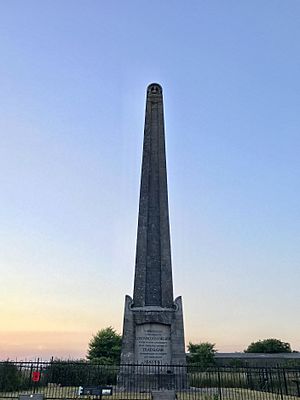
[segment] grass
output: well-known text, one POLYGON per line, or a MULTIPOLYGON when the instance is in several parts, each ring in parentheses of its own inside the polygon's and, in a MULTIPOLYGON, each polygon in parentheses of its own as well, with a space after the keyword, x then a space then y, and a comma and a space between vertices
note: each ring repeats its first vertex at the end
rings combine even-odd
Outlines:
MULTIPOLYGON (((51 386, 49 387, 39 387, 36 391, 36 393, 43 394, 45 399, 79 399, 83 400, 92 399, 99 399, 99 396, 84 395, 78 396, 78 387, 56 386, 51 386)), ((145 400, 151 400, 151 393, 117 392, 110 396, 103 396, 104 400, 130 399, 145 400)), ((32 390, 26 390, 18 392, 0 392, 0 400, 9 399, 18 399, 20 394, 32 394, 32 390)))
MULTIPOLYGON (((222 396, 221 397, 218 388, 202 388, 204 389, 195 388, 185 391, 177 392, 177 400, 295 400, 295 396, 289 396, 258 391, 241 388, 222 388, 221 391, 222 396)), ((53 387, 46 387, 38 389, 37 393, 45 395, 45 399, 79 399, 83 400, 92 399, 99 399, 99 396, 78 396, 78 387, 62 387, 57 386, 53 387)), ((111 396, 107 396, 107 399, 103 400, 151 400, 151 393, 125 392, 116 392, 111 396)), ((31 394, 33 391, 23 391, 21 392, 14 392, 0 393, 0 400, 9 399, 18 399, 19 394, 31 394)))
POLYGON ((234 374, 230 372, 222 372, 219 377, 217 372, 213 372, 208 371, 204 372, 193 373, 189 374, 189 382, 190 386, 197 387, 215 387, 219 386, 219 378, 220 380, 220 386, 224 388, 247 388, 249 385, 247 379, 247 377, 245 373, 234 374))
POLYGON ((180 400, 293 400, 297 399, 296 397, 283 395, 282 398, 279 393, 277 394, 246 389, 242 388, 221 388, 221 397, 218 388, 207 388, 207 390, 203 389, 200 392, 188 393, 181 392, 177 394, 177 399, 180 400))

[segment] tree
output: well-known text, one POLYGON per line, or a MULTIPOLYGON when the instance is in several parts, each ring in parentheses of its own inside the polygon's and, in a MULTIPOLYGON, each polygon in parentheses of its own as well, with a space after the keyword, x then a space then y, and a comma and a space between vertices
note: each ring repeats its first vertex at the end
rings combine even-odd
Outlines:
POLYGON ((188 363, 191 364, 200 364, 203 366, 215 365, 215 362, 214 356, 216 352, 215 345, 216 344, 214 344, 207 342, 203 342, 198 344, 194 344, 190 342, 189 341, 188 350, 189 353, 188 358, 188 363))
POLYGON ((260 340, 259 341, 251 343, 246 350, 243 351, 246 353, 288 353, 292 352, 290 344, 286 342, 282 342, 281 340, 273 338, 268 339, 260 340))
POLYGON ((108 327, 97 332, 97 334, 93 336, 89 343, 87 359, 91 361, 96 362, 103 364, 115 364, 119 363, 120 359, 121 347, 121 342, 122 338, 112 327, 108 327))

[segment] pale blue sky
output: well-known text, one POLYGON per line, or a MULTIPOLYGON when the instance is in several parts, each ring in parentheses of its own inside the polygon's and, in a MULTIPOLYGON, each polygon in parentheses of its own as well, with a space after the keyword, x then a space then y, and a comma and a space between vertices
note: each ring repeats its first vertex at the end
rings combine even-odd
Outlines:
POLYGON ((293 348, 300 350, 300 321, 298 317, 300 305, 300 207, 299 203, 300 147, 300 2, 296 0, 269 0, 125 1, 9 0, 0 4, 0 191, 0 264, 1 270, 0 313, 0 358, 15 356, 84 355, 88 338, 99 329, 111 325, 121 332, 124 296, 132 293, 146 86, 152 82, 160 82, 164 90, 173 266, 175 293, 184 297, 186 341, 212 341, 222 351, 243 350, 251 341, 273 336, 291 342, 293 348))

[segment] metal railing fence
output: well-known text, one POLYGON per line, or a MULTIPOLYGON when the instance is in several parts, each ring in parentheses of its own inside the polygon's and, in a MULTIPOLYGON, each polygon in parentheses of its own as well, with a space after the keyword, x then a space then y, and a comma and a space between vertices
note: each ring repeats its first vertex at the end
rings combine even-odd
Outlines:
POLYGON ((19 362, 11 361, 0 362, 0 399, 18 399, 21 394, 41 393, 45 399, 99 399, 103 396, 80 395, 80 387, 112 387, 112 400, 146 400, 151 399, 151 392, 157 390, 174 390, 178 400, 285 400, 296 399, 300 397, 300 368, 264 367, 226 367, 195 365, 182 366, 178 365, 105 365, 82 361, 19 362))

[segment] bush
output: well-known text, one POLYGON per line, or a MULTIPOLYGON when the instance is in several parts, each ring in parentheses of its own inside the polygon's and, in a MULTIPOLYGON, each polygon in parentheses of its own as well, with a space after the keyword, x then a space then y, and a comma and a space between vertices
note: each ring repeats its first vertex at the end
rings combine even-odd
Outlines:
POLYGON ((13 391, 18 389, 21 383, 21 374, 17 367, 13 362, 7 361, 5 362, 1 362, 0 365, 0 391, 13 391))
POLYGON ((211 366, 215 365, 215 360, 214 356, 216 351, 214 347, 216 345, 211 343, 207 342, 196 344, 189 342, 188 349, 189 354, 188 354, 187 358, 188 364, 196 364, 200 365, 205 368, 211 366))
POLYGON ((45 385, 51 383, 59 384, 63 386, 101 385, 111 385, 116 383, 117 369, 113 366, 105 365, 101 365, 94 363, 88 363, 85 361, 63 361, 55 360, 42 372, 42 384, 45 385))

